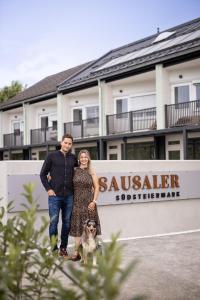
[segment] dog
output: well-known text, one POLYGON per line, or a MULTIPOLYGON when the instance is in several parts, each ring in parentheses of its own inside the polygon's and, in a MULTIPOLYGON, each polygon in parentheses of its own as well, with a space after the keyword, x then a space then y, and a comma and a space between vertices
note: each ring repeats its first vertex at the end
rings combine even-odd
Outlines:
POLYGON ((81 240, 82 248, 80 252, 81 257, 81 261, 84 265, 85 264, 88 262, 88 258, 91 257, 92 257, 92 261, 93 265, 96 265, 96 252, 99 246, 98 242, 97 233, 96 223, 95 221, 91 219, 87 219, 83 227, 83 232, 81 238, 81 240))

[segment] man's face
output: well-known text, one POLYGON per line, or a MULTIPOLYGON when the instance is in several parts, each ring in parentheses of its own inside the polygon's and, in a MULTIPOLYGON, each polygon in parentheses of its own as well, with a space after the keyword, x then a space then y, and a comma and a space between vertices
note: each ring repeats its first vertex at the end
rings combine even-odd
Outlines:
POLYGON ((64 152, 68 152, 72 147, 72 140, 69 138, 65 138, 61 143, 61 150, 64 152))

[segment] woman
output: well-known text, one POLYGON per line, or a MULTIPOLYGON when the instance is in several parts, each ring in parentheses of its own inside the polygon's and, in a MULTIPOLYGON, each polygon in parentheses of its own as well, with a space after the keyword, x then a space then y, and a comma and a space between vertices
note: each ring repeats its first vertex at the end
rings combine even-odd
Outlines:
POLYGON ((81 243, 81 237, 83 230, 83 225, 87 219, 91 219, 95 220, 97 227, 97 235, 100 235, 101 233, 100 223, 97 210, 97 199, 99 192, 99 188, 98 179, 95 172, 91 166, 91 161, 89 152, 86 150, 80 150, 78 157, 79 163, 79 167, 75 171, 73 180, 74 186, 74 198, 72 215, 71 220, 71 224, 70 235, 75 237, 75 250, 71 258, 74 261, 79 260, 80 256, 78 250, 81 243))

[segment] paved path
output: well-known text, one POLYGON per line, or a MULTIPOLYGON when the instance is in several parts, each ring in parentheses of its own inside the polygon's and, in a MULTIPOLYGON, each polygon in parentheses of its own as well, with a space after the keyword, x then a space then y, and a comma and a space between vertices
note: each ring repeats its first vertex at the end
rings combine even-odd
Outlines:
MULTIPOLYGON (((200 232, 192 233, 138 239, 120 242, 124 245, 123 258, 123 266, 129 264, 133 259, 137 259, 138 263, 122 288, 119 300, 127 300, 131 298, 131 296, 144 295, 150 300, 200 300, 200 232)), ((61 276, 60 280, 64 279, 66 285, 66 279, 61 276)))
POLYGON ((200 300, 200 232, 196 233, 193 233, 141 239, 128 241, 126 243, 123 259, 123 264, 128 264, 133 258, 138 259, 138 264, 133 272, 124 285, 119 299, 130 299, 130 295, 141 294, 148 296, 147 299, 154 300, 200 300))

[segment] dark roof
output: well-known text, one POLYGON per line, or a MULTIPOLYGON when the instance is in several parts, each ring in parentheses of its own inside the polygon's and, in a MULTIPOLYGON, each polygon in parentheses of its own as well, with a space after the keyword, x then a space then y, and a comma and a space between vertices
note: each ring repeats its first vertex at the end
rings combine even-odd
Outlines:
MULTIPOLYGON (((171 45, 158 49, 153 50, 151 53, 141 55, 132 59, 128 59, 122 62, 119 62, 106 67, 106 63, 113 61, 114 59, 122 57, 128 54, 135 53, 140 50, 144 49, 153 45, 152 43, 161 32, 150 36, 132 43, 115 49, 110 51, 95 61, 89 66, 82 70, 77 74, 66 80, 58 87, 58 90, 63 91, 70 90, 78 86, 83 86, 95 81, 96 83, 98 78, 105 79, 114 78, 115 75, 120 74, 125 74, 126 72, 135 70, 150 65, 155 65, 157 63, 166 61, 176 57, 183 57, 183 54, 196 52, 200 57, 200 17, 191 21, 163 31, 162 32, 175 32, 163 41, 172 41, 173 39, 177 41, 175 44, 171 43, 171 45), (185 43, 181 36, 189 34, 188 36, 194 32, 198 33, 196 37, 191 36, 185 43)), ((157 45, 162 43, 158 42, 157 45)))
POLYGON ((78 72, 90 64, 92 62, 88 62, 61 72, 57 73, 58 74, 51 75, 45 78, 28 88, 8 100, 7 101, 0 104, 0 109, 8 106, 13 105, 19 104, 24 101, 30 102, 37 99, 42 99, 49 96, 55 96, 57 93, 57 86, 65 80, 78 72))

